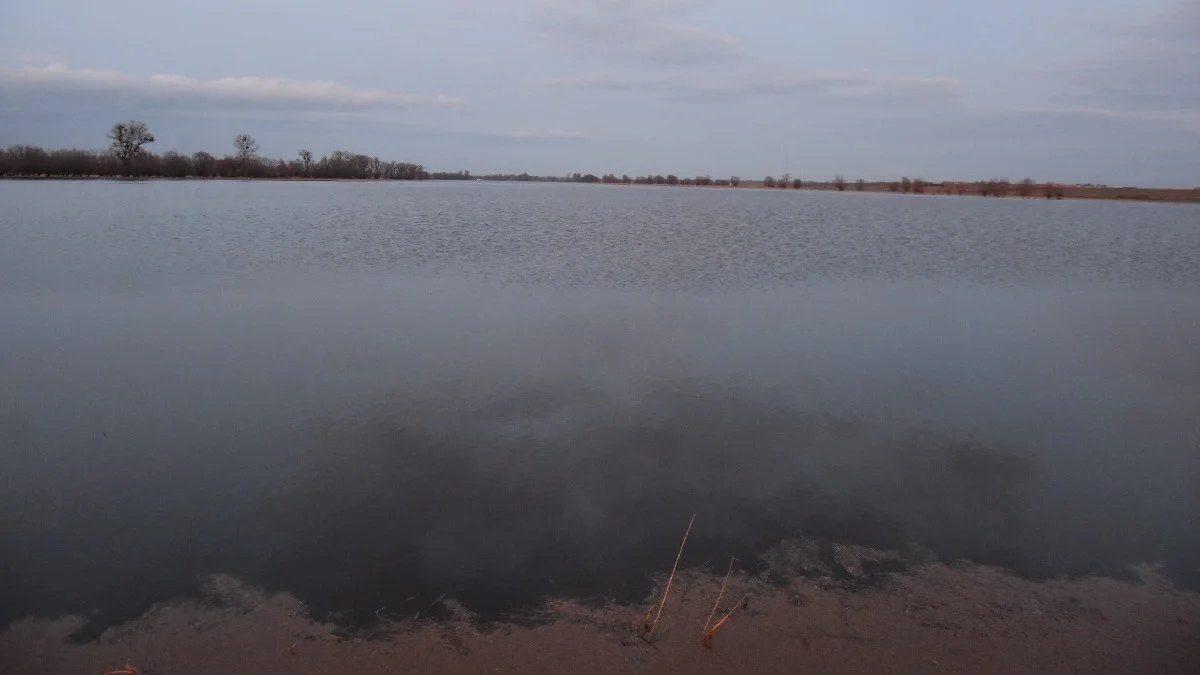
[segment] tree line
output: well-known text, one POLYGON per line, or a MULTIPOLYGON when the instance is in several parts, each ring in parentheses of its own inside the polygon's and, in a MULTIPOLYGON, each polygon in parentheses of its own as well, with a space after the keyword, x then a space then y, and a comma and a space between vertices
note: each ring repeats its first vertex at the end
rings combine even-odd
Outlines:
POLYGON ((104 151, 73 149, 49 150, 29 145, 16 145, 0 149, 0 176, 99 177, 226 178, 319 178, 342 179, 421 180, 433 177, 422 165, 407 162, 386 161, 374 156, 338 150, 316 159, 308 149, 299 150, 296 157, 290 160, 263 157, 259 155, 257 141, 248 134, 239 134, 233 140, 233 153, 217 156, 203 151, 188 155, 169 150, 159 155, 145 148, 156 140, 143 122, 131 121, 115 124, 107 135, 112 144, 104 151))
POLYGON ((727 179, 715 179, 707 175, 691 177, 681 177, 673 174, 663 175, 651 175, 632 177, 628 175, 617 176, 611 173, 601 176, 590 174, 575 173, 567 178, 571 182, 637 185, 675 185, 698 186, 738 186, 741 182, 740 177, 734 176, 727 179))
MULTIPOLYGON (((634 185, 741 186, 742 178, 715 179, 710 176, 680 177, 673 174, 636 176, 608 174, 602 175, 575 173, 564 177, 523 174, 492 174, 476 177, 466 170, 430 173, 420 164, 382 160, 378 157, 338 150, 317 159, 308 149, 301 149, 292 160, 260 157, 256 140, 248 134, 238 134, 233 140, 233 153, 217 156, 202 151, 187 155, 172 151, 157 154, 145 148, 157 140, 142 121, 115 123, 107 135, 111 145, 104 151, 74 149, 48 150, 29 145, 14 145, 0 150, 0 176, 99 177, 230 178, 311 178, 401 180, 468 180, 566 182, 634 185)), ((927 190, 962 195, 972 192, 983 196, 1004 197, 1014 192, 1025 199, 1039 194, 1048 199, 1064 199, 1065 187, 1052 183, 1039 184, 1029 177, 1014 185, 1002 177, 973 183, 952 182, 929 183, 920 178, 904 177, 885 186, 892 193, 924 194, 927 190)), ((780 178, 766 176, 761 183, 766 188, 803 189, 805 182, 786 173, 780 178)), ((840 173, 827 185, 841 192, 850 185, 840 173)), ((861 177, 853 182, 856 191, 866 191, 867 183, 861 177)))
POLYGON ((1039 183, 1028 177, 1015 184, 1004 178, 993 178, 972 183, 956 182, 928 183, 920 178, 914 179, 903 177, 901 181, 889 183, 888 187, 891 192, 921 194, 936 190, 944 194, 954 194, 958 195, 975 194, 986 197, 1006 197, 1013 193, 1023 198, 1042 196, 1048 199, 1063 199, 1066 194, 1066 187, 1055 183, 1039 183))

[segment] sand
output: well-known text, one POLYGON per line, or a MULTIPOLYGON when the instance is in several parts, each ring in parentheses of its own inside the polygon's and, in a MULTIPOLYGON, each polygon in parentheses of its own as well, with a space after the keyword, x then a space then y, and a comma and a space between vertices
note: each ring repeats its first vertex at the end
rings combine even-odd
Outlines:
MULTIPOLYGON (((304 606, 288 594, 269 595, 222 575, 209 579, 202 598, 159 605, 135 622, 107 629, 97 641, 76 645, 67 639, 83 618, 29 618, 12 624, 0 637, 0 672, 7 674, 100 673, 130 664, 144 674, 197 673, 580 673, 1200 673, 1200 594, 1174 588, 1152 567, 1136 568, 1140 584, 1099 578, 1033 582, 993 568, 927 562, 896 573, 867 573, 878 557, 865 549, 839 548, 843 566, 837 577, 796 575, 780 580, 781 564, 770 574, 731 576, 718 618, 745 596, 708 649, 701 644, 702 628, 721 586, 721 577, 698 571, 682 571, 675 580, 652 645, 643 640, 643 605, 587 607, 571 601, 549 602, 538 614, 519 621, 481 625, 449 597, 436 604, 437 621, 380 608, 380 625, 352 633, 309 617, 304 606)), ((803 552, 779 557, 782 563, 804 562, 803 552)))

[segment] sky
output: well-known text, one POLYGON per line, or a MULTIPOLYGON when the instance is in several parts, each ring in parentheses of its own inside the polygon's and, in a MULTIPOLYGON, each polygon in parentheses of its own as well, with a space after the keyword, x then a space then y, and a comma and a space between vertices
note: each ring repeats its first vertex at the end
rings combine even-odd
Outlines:
POLYGON ((992 177, 1174 187, 1200 187, 1200 0, 1011 0, 995 5, 947 0, 838 0, 421 0, 207 0, 203 3, 148 0, 0 0, 0 142, 103 149, 108 128, 117 120, 143 119, 156 135, 155 151, 231 153, 233 136, 249 132, 264 155, 293 158, 301 147, 319 154, 342 149, 449 170, 560 175, 572 172, 730 176, 755 179, 787 172, 812 181, 832 178, 974 180, 992 177))

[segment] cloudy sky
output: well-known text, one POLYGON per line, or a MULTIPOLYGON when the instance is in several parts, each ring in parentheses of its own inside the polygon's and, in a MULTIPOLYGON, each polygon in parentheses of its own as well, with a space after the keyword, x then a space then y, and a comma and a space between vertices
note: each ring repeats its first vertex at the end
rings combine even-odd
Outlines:
POLYGON ((937 180, 1032 176, 1044 180, 1193 187, 1200 185, 1200 0, 1013 0, 993 5, 952 0, 466 0, 208 0, 199 3, 144 0, 0 0, 0 142, 102 148, 106 129, 119 119, 144 119, 158 136, 157 150, 231 152, 233 135, 245 131, 258 138, 263 154, 290 157, 303 146, 320 154, 338 148, 423 163, 434 170, 704 174, 754 177, 785 172, 825 181, 836 173, 881 180, 908 174, 937 180))

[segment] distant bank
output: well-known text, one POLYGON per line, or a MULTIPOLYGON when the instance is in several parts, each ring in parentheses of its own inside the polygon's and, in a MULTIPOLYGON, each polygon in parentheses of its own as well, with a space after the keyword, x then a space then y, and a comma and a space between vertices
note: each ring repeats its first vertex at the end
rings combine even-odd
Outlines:
POLYGON ((610 185, 647 185, 677 187, 749 188, 785 190, 825 190, 940 195, 1061 199, 1102 199, 1165 202, 1200 202, 1200 189, 1165 189, 1092 185, 1071 185, 1025 178, 1014 183, 1003 177, 971 182, 953 181, 932 182, 919 178, 870 183, 861 178, 849 181, 841 174, 826 182, 812 182, 786 174, 751 181, 735 176, 716 178, 707 175, 691 177, 658 174, 633 177, 574 173, 566 176, 535 176, 527 173, 473 175, 469 171, 431 172, 419 163, 382 160, 378 157, 338 150, 318 158, 309 150, 301 148, 293 159, 260 157, 257 140, 248 134, 238 134, 233 141, 234 153, 218 156, 202 151, 188 155, 173 151, 157 154, 146 149, 157 140, 144 122, 134 120, 116 123, 106 135, 111 145, 104 151, 77 149, 46 150, 33 145, 15 145, 0 149, 0 177, 30 179, 174 179, 295 180, 426 180, 558 182, 610 185))
MULTIPOLYGON (((861 190, 853 186, 840 189, 833 183, 806 182, 800 187, 786 190, 913 194, 917 196, 974 196, 1039 199, 1074 199, 1177 203, 1200 203, 1200 188, 1188 189, 1155 188, 1057 184, 1039 185, 1032 194, 1024 194, 1013 187, 1004 192, 988 190, 973 183, 928 183, 922 192, 893 190, 886 182, 866 183, 861 190)), ((389 180, 406 180, 380 177, 247 176, 132 176, 94 174, 8 173, 0 173, 0 179, 15 180, 109 180, 158 181, 271 181, 294 182, 375 182, 389 180)), ((628 184, 640 186, 672 188, 741 189, 780 191, 779 187, 768 187, 762 180, 731 185, 699 185, 681 182, 675 185, 651 183, 628 184)), ((468 180, 484 182, 575 182, 564 179, 519 181, 509 178, 481 177, 468 180)), ((460 181, 464 179, 432 176, 410 179, 424 181, 460 181)), ((612 187, 621 187, 626 184, 618 183, 612 187)))

